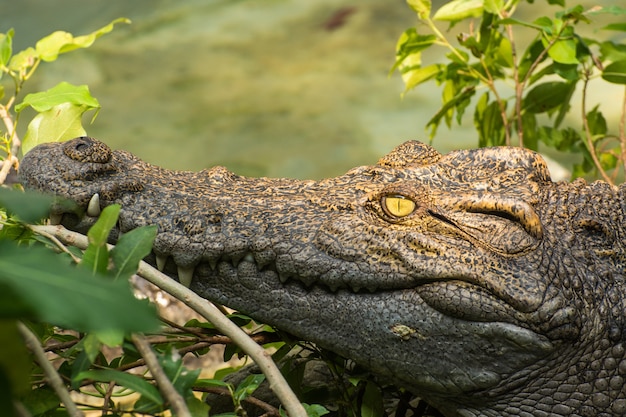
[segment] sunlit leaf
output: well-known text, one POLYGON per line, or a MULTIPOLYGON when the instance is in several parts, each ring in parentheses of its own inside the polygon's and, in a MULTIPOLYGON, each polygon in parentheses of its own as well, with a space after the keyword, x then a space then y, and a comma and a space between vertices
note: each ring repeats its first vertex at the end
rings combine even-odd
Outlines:
POLYGON ((57 31, 43 38, 36 43, 35 49, 38 56, 44 61, 55 61, 59 54, 66 53, 81 48, 86 48, 92 45, 95 40, 101 36, 112 31, 115 24, 120 23, 130 23, 130 20, 123 18, 118 18, 107 25, 87 35, 81 36, 74 36, 67 32, 61 31, 57 31))
POLYGON ((12 54, 12 41, 14 34, 14 30, 10 29, 6 34, 0 34, 0 67, 4 67, 8 64, 12 54))
POLYGON ((87 134, 82 126, 82 115, 90 109, 87 106, 65 103, 54 107, 47 111, 38 114, 29 124, 22 145, 22 150, 24 154, 34 147, 42 143, 51 142, 58 142, 67 140, 87 134))
MULTIPOLYGON (((577 64, 579 61, 576 55, 576 41, 573 39, 559 39, 550 46, 548 50, 548 55, 555 61, 559 63, 566 64, 577 64)), ((547 39, 543 39, 543 44, 546 49, 549 45, 549 41, 547 39)))
POLYGON ((440 64, 433 64, 428 66, 420 68, 412 69, 402 74, 402 77, 405 84, 405 92, 412 89, 418 85, 423 83, 437 76, 440 72, 444 70, 444 66, 440 64))
POLYGON ((430 16, 431 8, 431 0, 407 0, 408 5, 417 13, 420 19, 425 19, 430 16))
POLYGON ((489 13, 497 15, 504 7, 504 1, 502 0, 485 0, 484 3, 484 10, 489 13))
POLYGON ((483 9, 483 0, 453 0, 453 1, 446 3, 434 13, 433 19, 437 20, 455 22, 471 17, 477 17, 482 15, 483 9))
POLYGON ((23 73, 29 68, 33 66, 37 58, 37 55, 35 49, 30 47, 13 55, 9 62, 8 69, 17 73, 23 73))
POLYGON ((90 109, 96 109, 100 108, 99 101, 90 95, 89 88, 85 85, 75 86, 66 82, 62 82, 54 87, 44 92, 34 93, 28 94, 21 103, 15 106, 15 110, 18 112, 29 106, 38 112, 44 112, 64 103, 69 103, 81 106, 83 105, 90 109))

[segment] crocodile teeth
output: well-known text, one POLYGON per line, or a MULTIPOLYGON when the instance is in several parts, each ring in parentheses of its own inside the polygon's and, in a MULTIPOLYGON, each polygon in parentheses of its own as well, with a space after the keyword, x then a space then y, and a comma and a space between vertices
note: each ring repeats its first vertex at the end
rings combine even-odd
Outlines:
POLYGON ((49 220, 50 225, 57 225, 61 224, 61 223, 63 215, 64 214, 50 213, 50 222, 49 220))
POLYGON ((156 255, 156 261, 157 269, 162 272, 163 271, 167 260, 167 256, 165 255, 156 255))
POLYGON ((284 284, 285 283, 290 279, 290 275, 286 273, 280 273, 279 271, 278 275, 280 282, 284 284))
POLYGON ((244 257, 243 254, 235 254, 237 255, 232 255, 231 262, 233 266, 233 267, 237 268, 239 264, 243 258, 244 257))
POLYGON ((247 253, 242 260, 248 262, 255 263, 255 261, 254 257, 251 253, 247 253))
POLYGON ((186 287, 189 288, 192 281, 194 270, 193 266, 190 268, 178 267, 178 274, 179 282, 186 287))
POLYGON ((95 193, 91 198, 88 204, 87 211, 87 215, 91 217, 97 217, 101 214, 99 195, 98 193, 95 193))
POLYGON ((217 264, 219 260, 219 258, 210 258, 208 259, 207 260, 209 265, 212 271, 215 271, 217 267, 217 264))

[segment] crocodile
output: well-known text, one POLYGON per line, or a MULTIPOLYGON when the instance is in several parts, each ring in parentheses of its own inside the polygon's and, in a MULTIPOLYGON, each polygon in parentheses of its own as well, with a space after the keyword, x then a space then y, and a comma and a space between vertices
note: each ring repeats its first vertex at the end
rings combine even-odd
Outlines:
POLYGON ((337 177, 317 181, 242 177, 220 166, 198 172, 165 170, 87 136, 64 142, 38 145, 24 157, 19 171, 24 187, 72 199, 78 208, 71 211, 55 205, 50 218, 76 231, 86 231, 103 207, 116 203, 122 206, 116 231, 122 233, 146 224, 159 226, 153 249, 156 265, 203 297, 225 305, 348 358, 426 400, 446 416, 626 416, 626 195, 626 186, 615 186, 599 181, 553 182, 542 156, 526 149, 507 147, 461 150, 443 154, 417 141, 404 142, 373 165, 354 168, 337 177))

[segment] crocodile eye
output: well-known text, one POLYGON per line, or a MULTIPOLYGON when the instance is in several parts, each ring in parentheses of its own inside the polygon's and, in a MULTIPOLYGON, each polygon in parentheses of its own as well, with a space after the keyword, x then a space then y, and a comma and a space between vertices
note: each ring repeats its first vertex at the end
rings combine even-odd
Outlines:
POLYGON ((382 207, 385 213, 390 216, 396 218, 405 217, 411 214, 415 211, 416 207, 416 203, 410 199, 402 195, 388 195, 382 197, 381 202, 382 207))

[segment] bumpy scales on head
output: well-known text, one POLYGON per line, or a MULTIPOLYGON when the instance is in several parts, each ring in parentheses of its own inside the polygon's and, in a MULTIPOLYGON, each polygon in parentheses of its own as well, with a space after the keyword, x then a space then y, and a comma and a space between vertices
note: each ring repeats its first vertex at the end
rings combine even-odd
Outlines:
POLYGON ((68 213, 56 206, 52 217, 73 230, 86 231, 102 207, 115 203, 123 205, 118 228, 121 233, 150 223, 159 226, 153 254, 157 265, 204 297, 229 306, 352 359, 426 399, 449 416, 626 416, 626 377, 625 190, 599 182, 553 183, 543 160, 537 154, 518 148, 493 148, 452 152, 443 156, 420 142, 406 142, 371 166, 356 167, 340 177, 318 181, 240 177, 220 167, 195 173, 169 171, 146 163, 125 152, 112 150, 94 139, 83 137, 64 143, 40 145, 26 155, 20 169, 25 187, 75 200, 79 209, 68 213))

